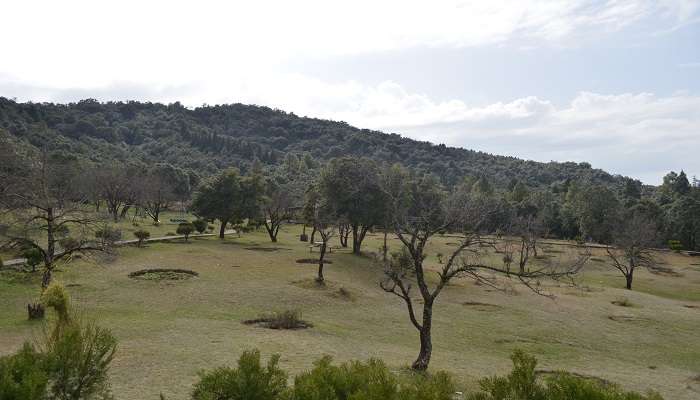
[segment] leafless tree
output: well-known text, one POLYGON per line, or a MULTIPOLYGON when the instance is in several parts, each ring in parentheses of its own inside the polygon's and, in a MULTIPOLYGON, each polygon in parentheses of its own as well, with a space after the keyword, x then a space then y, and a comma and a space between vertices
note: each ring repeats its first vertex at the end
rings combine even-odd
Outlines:
POLYGON ((2 247, 24 250, 34 250, 41 254, 43 264, 42 291, 50 284, 53 272, 58 262, 71 259, 74 254, 105 250, 105 246, 95 239, 95 232, 99 227, 96 220, 85 209, 85 197, 79 192, 81 175, 79 164, 75 161, 45 154, 39 156, 21 178, 21 184, 15 186, 14 190, 6 196, 10 200, 6 203, 11 212, 10 225, 3 233, 2 247))
POLYGON ((280 228, 284 222, 292 217, 295 209, 300 205, 302 196, 298 193, 300 189, 292 182, 285 184, 278 184, 271 181, 266 182, 265 195, 262 200, 261 209, 263 213, 263 223, 272 242, 277 242, 277 237, 280 228))
POLYGON ((483 226, 489 225, 490 205, 487 198, 471 196, 464 190, 458 190, 450 196, 446 196, 435 179, 428 176, 420 179, 408 180, 406 174, 397 169, 394 173, 405 176, 394 181, 404 179, 404 183, 387 187, 387 193, 393 204, 394 214, 394 231, 403 245, 403 252, 394 255, 385 265, 385 278, 380 284, 382 289, 399 297, 405 302, 411 323, 418 330, 420 339, 420 352, 411 367, 416 370, 427 370, 432 354, 432 328, 434 303, 447 284, 455 277, 468 277, 494 287, 500 287, 498 276, 515 279, 539 294, 549 295, 539 283, 545 279, 569 279, 582 268, 588 257, 588 251, 583 251, 581 255, 569 265, 524 266, 522 270, 513 271, 501 265, 491 265, 485 256, 487 249, 493 249, 493 242, 485 240, 482 235, 483 226), (462 240, 436 271, 425 267, 426 246, 434 235, 448 230, 462 232, 462 240), (422 300, 422 314, 417 313, 412 291, 415 285, 422 300), (437 283, 430 285, 429 274, 437 274, 437 283))
POLYGON ((652 268, 655 264, 654 252, 651 248, 657 243, 658 230, 655 224, 641 215, 636 215, 622 221, 620 225, 614 234, 613 242, 613 246, 606 247, 607 254, 611 267, 615 268, 625 277, 626 283, 626 289, 632 290, 633 277, 636 269, 641 268, 652 268))

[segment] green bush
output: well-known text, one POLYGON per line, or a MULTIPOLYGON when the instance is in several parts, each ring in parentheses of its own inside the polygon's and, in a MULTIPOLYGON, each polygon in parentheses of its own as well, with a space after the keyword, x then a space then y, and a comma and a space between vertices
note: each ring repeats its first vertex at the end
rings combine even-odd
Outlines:
POLYGON ((541 382, 538 381, 535 369, 538 360, 520 350, 516 350, 511 357, 513 364, 513 371, 508 376, 485 378, 479 382, 482 392, 468 395, 466 400, 663 400, 661 396, 652 392, 645 396, 634 392, 625 392, 615 385, 607 384, 577 376, 564 372, 558 372, 541 382))
POLYGON ((678 240, 669 240, 668 243, 669 249, 679 252, 679 251, 683 250, 683 246, 681 242, 678 240))
POLYGON ((109 390, 108 371, 116 350, 116 340, 109 330, 96 326, 92 323, 72 322, 61 330, 61 334, 57 337, 51 337, 47 339, 47 370, 50 381, 51 398, 70 400, 95 399, 110 399, 111 395, 109 390))
POLYGON ((303 373, 296 378, 290 397, 293 400, 342 400, 346 399, 371 400, 452 400, 456 387, 447 373, 438 373, 433 375, 419 374, 412 374, 402 379, 392 372, 388 368, 382 361, 375 359, 364 362, 354 361, 337 366, 331 365, 331 357, 324 357, 315 363, 315 367, 310 371, 303 373))
POLYGON ((144 241, 150 238, 150 232, 149 232, 145 230, 138 230, 134 232, 133 233, 133 234, 138 240, 137 246, 141 247, 144 241))
POLYGON ((206 231, 208 226, 208 222, 204 220, 200 219, 198 219, 194 221, 193 220, 192 224, 197 232, 201 234, 202 234, 206 231))
POLYGON ((176 233, 185 237, 185 241, 188 241, 189 236, 195 229, 192 223, 186 222, 184 223, 180 223, 177 228, 176 233))
POLYGON ((22 253, 22 257, 26 259, 25 264, 30 267, 31 267, 32 271, 36 271, 36 266, 43 262, 43 255, 40 250, 34 247, 30 247, 25 249, 22 253))
POLYGON ((46 398, 48 379, 45 369, 45 356, 37 352, 33 346, 26 342, 17 354, 4 357, 0 357, 0 399, 5 400, 42 400, 46 398))
POLYGON ((272 356, 264 368, 261 363, 259 350, 244 352, 239 359, 237 368, 221 367, 209 372, 200 372, 200 381, 196 383, 192 395, 193 400, 273 400, 282 399, 286 390, 287 374, 278 367, 279 355, 272 356))

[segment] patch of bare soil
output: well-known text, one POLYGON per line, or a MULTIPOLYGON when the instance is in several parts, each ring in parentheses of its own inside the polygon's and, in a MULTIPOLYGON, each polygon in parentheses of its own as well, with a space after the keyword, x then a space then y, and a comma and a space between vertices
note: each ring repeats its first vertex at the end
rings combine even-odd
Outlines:
POLYGON ((246 247, 245 250, 253 251, 268 252, 273 252, 285 250, 292 250, 288 248, 274 247, 246 247))
POLYGON ((664 276, 675 277, 681 277, 684 275, 672 269, 673 268, 666 267, 659 265, 652 267, 649 268, 649 271, 653 274, 664 276))
MULTIPOLYGON (((313 264, 318 265, 319 260, 317 259, 310 258, 306 258, 304 259, 297 259, 296 262, 302 264, 313 264)), ((330 260, 325 260, 324 258, 324 264, 332 264, 332 261, 330 260)))
POLYGON ((700 309, 700 306, 694 305, 683 305, 683 307, 691 309, 700 309))
POLYGON ((474 310, 488 312, 494 312, 499 310, 503 308, 502 306, 493 304, 478 302, 466 301, 468 302, 461 303, 465 306, 467 306, 474 310))
POLYGON ((653 321, 647 318, 629 315, 612 315, 607 317, 613 321, 624 323, 645 324, 651 323, 653 321))

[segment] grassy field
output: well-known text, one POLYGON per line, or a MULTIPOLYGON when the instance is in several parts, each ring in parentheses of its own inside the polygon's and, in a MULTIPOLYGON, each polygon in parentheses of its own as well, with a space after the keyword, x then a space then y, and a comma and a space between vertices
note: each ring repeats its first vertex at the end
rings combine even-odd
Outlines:
MULTIPOLYGON (((113 330, 120 344, 112 370, 113 391, 118 399, 155 399, 161 391, 170 399, 186 399, 198 370, 233 363, 244 349, 258 347, 266 355, 281 353, 283 367, 294 373, 310 367, 313 361, 326 353, 341 361, 380 357, 397 370, 411 364, 418 351, 417 333, 408 320, 403 302, 377 287, 382 272, 370 259, 341 252, 332 253, 326 270, 327 288, 320 289, 311 284, 316 266, 295 262, 310 255, 306 244, 298 241, 299 226, 283 227, 279 243, 271 244, 263 230, 240 238, 230 237, 223 241, 213 238, 121 248, 114 259, 80 260, 62 267, 56 278, 66 284, 81 311, 113 330), (314 328, 291 331, 270 330, 241 323, 266 312, 297 308, 314 328), (197 279, 163 282, 130 279, 128 273, 150 267, 188 268, 199 273, 197 279)), ((596 253, 581 278, 582 289, 551 287, 557 296, 554 300, 535 295, 515 283, 509 296, 466 279, 457 280, 445 290, 435 305, 433 368, 450 371, 464 388, 474 387, 477 378, 510 370, 509 355, 514 348, 522 348, 539 357, 541 370, 564 369, 615 381, 632 390, 656 389, 668 399, 698 399, 700 393, 700 259, 671 253, 658 255, 668 271, 660 275, 641 270, 636 277, 634 292, 623 289, 624 279, 605 267, 596 253), (632 307, 611 304, 624 296, 632 307)), ((25 339, 39 336, 41 324, 26 321, 26 303, 36 297, 39 278, 6 271, 0 273, 0 355, 15 351, 25 339)), ((445 237, 432 242, 428 264, 437 265, 436 252, 447 253, 457 238, 445 237)), ((547 254, 564 261, 572 250, 563 246, 552 246, 547 254)), ((381 236, 368 236, 364 247, 369 253, 381 247, 381 236)), ((175 230, 166 224, 156 228, 143 223, 155 237, 175 230)), ((122 229, 138 229, 125 222, 122 229)), ((392 246, 398 248, 398 240, 392 239, 392 246)))

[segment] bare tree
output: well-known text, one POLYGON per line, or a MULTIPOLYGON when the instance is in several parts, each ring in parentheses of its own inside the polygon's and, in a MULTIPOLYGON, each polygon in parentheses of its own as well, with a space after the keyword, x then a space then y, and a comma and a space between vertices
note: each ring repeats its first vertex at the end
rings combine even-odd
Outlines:
POLYGON ((655 224, 641 215, 636 215, 622 221, 614 235, 613 242, 614 246, 606 247, 607 256, 610 262, 610 266, 618 270, 625 277, 626 283, 626 289, 631 290, 635 270, 639 268, 652 268, 655 264, 654 253, 651 247, 657 243, 658 230, 655 224))
MULTIPOLYGON (((411 323, 419 331, 420 351, 411 367, 416 370, 427 370, 432 354, 432 339, 433 307, 438 296, 449 282, 456 277, 469 277, 490 286, 499 287, 498 275, 516 279, 537 293, 548 295, 540 285, 542 279, 569 279, 582 268, 588 257, 586 250, 568 266, 545 265, 513 271, 503 266, 489 265, 486 256, 486 249, 493 249, 493 242, 484 240, 481 234, 484 226, 489 225, 490 205, 486 198, 473 196, 459 189, 450 196, 445 195, 434 177, 427 176, 420 179, 406 181, 402 184, 390 186, 387 191, 394 210, 394 230, 404 247, 402 252, 394 255, 385 265, 385 278, 380 284, 382 289, 399 297, 405 302, 411 323), (447 230, 460 231, 464 233, 460 242, 437 270, 432 270, 424 265, 427 244, 434 235, 447 230), (415 284, 422 301, 422 314, 417 313, 412 291, 415 284), (437 283, 429 285, 428 274, 437 274, 437 283)), ((398 168, 395 173, 407 178, 398 168)))
POLYGON ((291 218, 296 207, 301 201, 298 193, 298 189, 293 181, 285 184, 279 184, 270 180, 265 183, 265 194, 262 200, 261 210, 263 213, 263 223, 272 242, 277 242, 277 235, 282 224, 287 220, 291 218))
POLYGON ((21 178, 22 182, 7 196, 9 200, 8 205, 12 213, 10 225, 3 234, 2 247, 24 250, 32 250, 41 254, 43 265, 42 290, 48 287, 52 279, 52 274, 58 262, 64 260, 70 260, 72 256, 78 253, 86 253, 105 250, 105 245, 95 240, 95 232, 99 227, 98 222, 85 209, 85 197, 79 192, 80 166, 76 161, 55 156, 44 153, 36 160, 21 178))
POLYGON ((321 239, 321 243, 319 249, 318 270, 317 274, 316 281, 319 285, 325 285, 325 279, 323 274, 326 252, 327 254, 328 246, 329 242, 335 233, 335 226, 329 223, 318 221, 316 221, 314 225, 316 229, 316 232, 320 235, 321 239))

